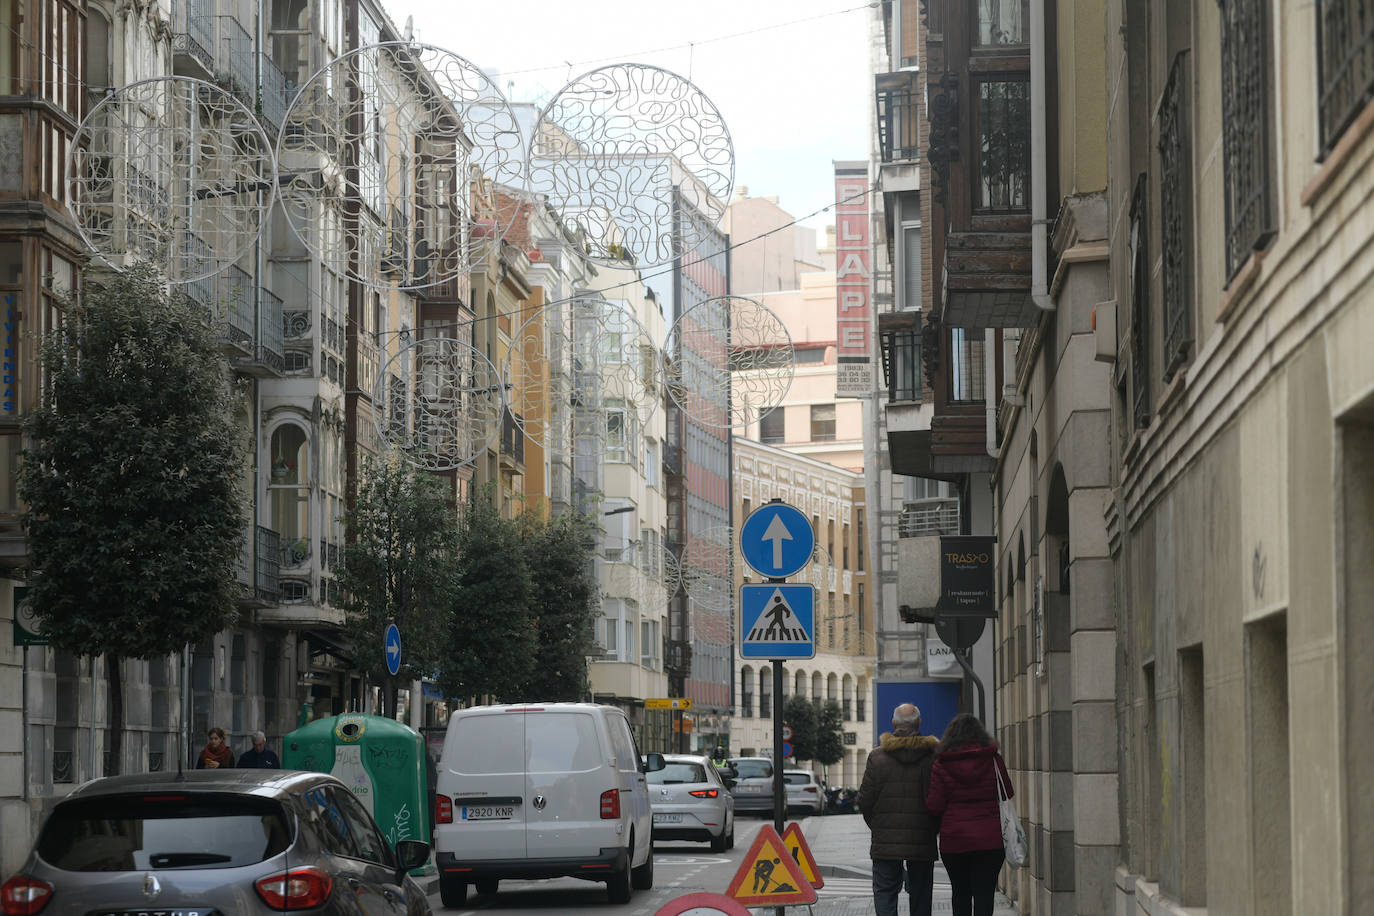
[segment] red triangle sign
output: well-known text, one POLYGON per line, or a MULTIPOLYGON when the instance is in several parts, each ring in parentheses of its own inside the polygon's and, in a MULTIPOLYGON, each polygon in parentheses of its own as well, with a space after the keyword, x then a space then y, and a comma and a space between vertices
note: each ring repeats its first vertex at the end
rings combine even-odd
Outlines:
POLYGON ((779 906, 816 903, 817 896, 814 888, 788 850, 782 839, 771 825, 765 824, 761 828, 725 893, 747 907, 779 906))
POLYGON ((782 841, 810 884, 817 889, 823 888, 824 883, 798 823, 794 821, 788 824, 781 837, 782 841))

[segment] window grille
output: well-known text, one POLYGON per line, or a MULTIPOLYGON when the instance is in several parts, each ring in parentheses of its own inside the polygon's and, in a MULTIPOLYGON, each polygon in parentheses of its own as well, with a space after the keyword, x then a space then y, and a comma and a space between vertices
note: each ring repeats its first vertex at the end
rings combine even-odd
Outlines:
POLYGON ((1132 379, 1132 412, 1134 425, 1138 428, 1148 427, 1150 416, 1149 387, 1150 350, 1148 226, 1147 201, 1148 177, 1143 172, 1137 179, 1131 207, 1130 243, 1131 255, 1130 263, 1132 295, 1131 375, 1132 379))
POLYGON ((1274 232, 1272 163, 1268 74, 1272 63, 1267 3, 1262 0, 1224 0, 1222 7, 1222 113, 1225 171, 1226 257, 1228 279, 1244 264, 1251 250, 1265 245, 1274 232))
POLYGON ((1322 158, 1330 153, 1345 130, 1368 103, 1374 90, 1374 16, 1369 0, 1317 0, 1318 46, 1319 112, 1322 158))
POLYGON ((978 162, 977 205, 980 209, 1021 211, 1029 208, 1030 175, 1030 134, 1029 81, 1023 78, 1004 81, 985 81, 979 84, 976 102, 976 113, 978 128, 978 162))
POLYGON ((1189 133, 1189 95, 1187 51, 1182 51, 1175 58, 1159 109, 1160 135, 1158 145, 1161 158, 1161 225, 1163 272, 1162 276, 1164 316, 1163 334, 1164 380, 1169 380, 1179 366, 1185 362, 1192 337, 1190 274, 1191 250, 1191 149, 1189 133))

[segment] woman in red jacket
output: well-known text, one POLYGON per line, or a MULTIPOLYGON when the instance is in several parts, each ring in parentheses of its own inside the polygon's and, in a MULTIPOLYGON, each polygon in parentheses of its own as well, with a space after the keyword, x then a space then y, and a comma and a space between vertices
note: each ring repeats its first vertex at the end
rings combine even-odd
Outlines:
POLYGON ((949 723, 942 737, 932 770, 926 810, 940 819, 939 839, 940 855, 950 879, 954 916, 992 916, 996 883, 1004 858, 996 773, 1000 772, 1010 798, 1010 779, 996 745, 975 715, 960 713, 949 723))

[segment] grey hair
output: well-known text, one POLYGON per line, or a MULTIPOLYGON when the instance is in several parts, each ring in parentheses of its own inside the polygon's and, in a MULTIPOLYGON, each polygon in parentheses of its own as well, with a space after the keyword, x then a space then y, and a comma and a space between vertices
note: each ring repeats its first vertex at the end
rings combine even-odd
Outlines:
POLYGON ((261 740, 266 741, 266 736, 263 731, 259 730, 254 732, 252 736, 254 741, 261 740))
POLYGON ((894 729, 900 728, 919 729, 921 721, 921 714, 919 708, 912 704, 915 713, 908 715, 900 715, 894 708, 893 719, 893 725, 894 729))

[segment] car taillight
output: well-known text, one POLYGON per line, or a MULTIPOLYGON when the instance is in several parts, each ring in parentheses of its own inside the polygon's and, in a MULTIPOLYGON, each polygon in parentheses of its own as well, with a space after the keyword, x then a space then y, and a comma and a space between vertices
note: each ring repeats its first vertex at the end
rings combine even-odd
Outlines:
POLYGON ((600 797, 600 817, 603 819, 618 819, 621 813, 619 795, 618 789, 611 789, 602 793, 600 797))
POLYGON ((803 789, 804 793, 817 794, 818 790, 817 786, 808 786, 803 789))
POLYGON ((718 789, 708 789, 706 790, 690 790, 689 795, 700 798, 716 798, 718 795, 718 789))
POLYGON ((443 824, 451 824, 453 821, 453 809, 452 800, 448 797, 441 794, 436 794, 436 823, 443 824))
POLYGON ((317 868, 305 867, 263 878, 254 883, 256 890, 269 907, 279 910, 307 909, 321 906, 328 900, 332 887, 332 881, 328 874, 317 868))
POLYGON ((7 916, 32 916, 41 912, 53 895, 53 888, 45 882, 23 875, 16 875, 0 886, 0 911, 7 916))

